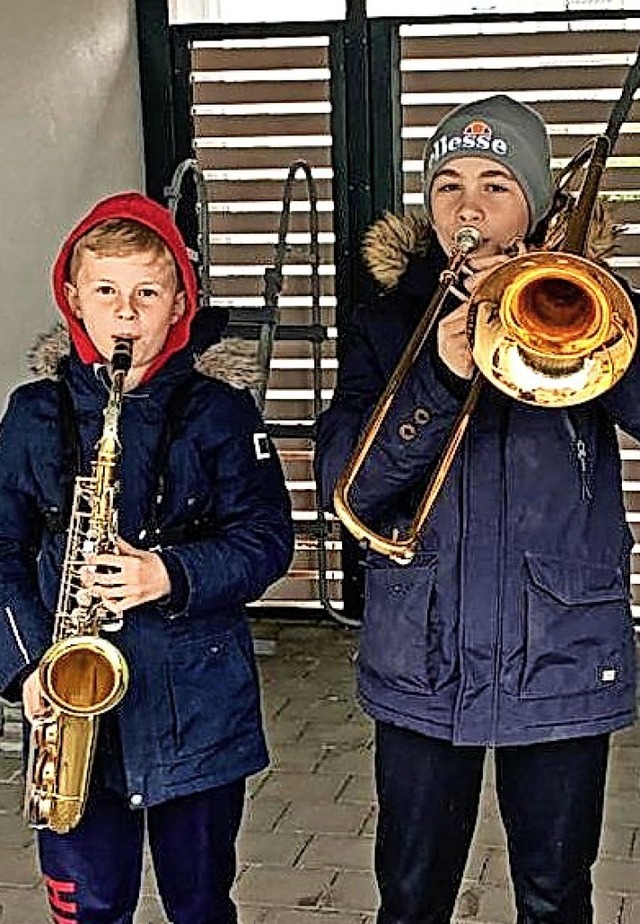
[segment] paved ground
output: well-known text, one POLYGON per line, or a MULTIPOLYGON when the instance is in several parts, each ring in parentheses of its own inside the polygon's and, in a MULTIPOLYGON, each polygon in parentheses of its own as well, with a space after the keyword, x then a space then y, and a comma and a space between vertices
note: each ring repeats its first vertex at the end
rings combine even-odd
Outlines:
MULTIPOLYGON (((263 682, 266 718, 273 759, 271 768, 253 780, 240 845, 240 869, 236 890, 243 924, 369 924, 373 919, 377 897, 371 871, 375 816, 371 768, 371 727, 353 700, 353 662, 358 637, 337 627, 265 623, 259 622, 255 631, 263 682)), ((595 873, 597 924, 640 924, 640 726, 615 736, 601 854, 595 873)), ((0 762, 0 922, 8 924, 44 924, 48 921, 32 856, 31 836, 20 820, 21 785, 18 759, 10 750, 17 728, 8 722, 0 762)), ((458 905, 456 923, 501 924, 515 920, 507 884, 503 834, 493 796, 489 761, 481 816, 458 905)), ((153 879, 149 872, 135 924, 165 924, 156 900, 153 879)))

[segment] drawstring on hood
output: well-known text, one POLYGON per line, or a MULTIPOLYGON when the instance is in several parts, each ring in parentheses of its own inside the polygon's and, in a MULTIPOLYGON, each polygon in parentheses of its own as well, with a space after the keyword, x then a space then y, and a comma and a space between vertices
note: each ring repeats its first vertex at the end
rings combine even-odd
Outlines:
POLYGON ((104 361, 88 335, 84 326, 71 309, 65 291, 65 283, 69 281, 69 265, 74 246, 84 235, 103 222, 114 219, 121 219, 134 221, 155 231, 169 249, 175 261, 179 282, 185 292, 185 312, 170 328, 163 348, 146 371, 143 381, 147 381, 174 354, 186 346, 189 340, 190 327, 198 305, 198 283, 184 241, 169 211, 143 194, 136 192, 127 192, 111 196, 99 202, 71 232, 63 243, 53 268, 52 281, 55 300, 68 328, 71 340, 82 362, 88 364, 104 361))

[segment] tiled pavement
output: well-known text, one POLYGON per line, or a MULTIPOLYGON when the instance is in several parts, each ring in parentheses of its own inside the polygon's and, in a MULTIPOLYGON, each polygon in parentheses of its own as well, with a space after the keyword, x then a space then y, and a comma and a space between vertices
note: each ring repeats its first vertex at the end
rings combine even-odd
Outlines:
MULTIPOLYGON (((371 870, 375 809, 372 793, 371 750, 372 728, 353 700, 353 664, 358 636, 331 625, 301 625, 258 622, 255 628, 263 685, 266 719, 272 754, 272 767, 252 780, 240 845, 240 865, 236 889, 242 924, 368 924, 374 917, 376 894, 371 870)), ((597 924, 640 924, 640 726, 614 737, 601 855, 595 872, 597 924)), ((18 758, 5 752, 0 755, 0 922, 8 924, 45 924, 47 918, 32 855, 30 832, 23 826, 19 813, 21 794, 18 758)), ((507 883, 504 840, 491 785, 491 764, 489 760, 481 817, 458 904, 457 923, 498 924, 515 920, 507 883)), ((160 924, 165 921, 157 903, 152 876, 149 872, 135 924, 160 924)), ((16 728, 10 724, 6 730, 9 741, 16 728)))

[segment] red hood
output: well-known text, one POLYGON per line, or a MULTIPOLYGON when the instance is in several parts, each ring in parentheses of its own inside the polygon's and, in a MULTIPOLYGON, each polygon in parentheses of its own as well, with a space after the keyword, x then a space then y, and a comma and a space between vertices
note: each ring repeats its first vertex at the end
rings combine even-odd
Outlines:
POLYGON ((74 229, 63 243, 53 268, 53 288, 55 299, 68 327, 71 339, 82 361, 87 364, 103 361, 80 321, 73 315, 64 290, 64 283, 69 281, 68 268, 73 246, 84 234, 103 221, 118 218, 134 220, 154 230, 168 246, 176 262, 186 295, 186 305, 184 314, 170 329, 164 348, 145 373, 144 380, 148 380, 170 357, 188 343, 191 323, 198 306, 198 287, 195 273, 184 242, 168 210, 154 201, 137 192, 129 192, 114 195, 99 202, 74 229))

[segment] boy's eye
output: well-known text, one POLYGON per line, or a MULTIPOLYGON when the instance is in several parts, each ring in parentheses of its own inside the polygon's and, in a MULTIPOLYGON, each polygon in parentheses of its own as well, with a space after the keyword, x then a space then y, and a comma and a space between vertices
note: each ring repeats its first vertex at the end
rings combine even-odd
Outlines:
POLYGON ((97 290, 99 294, 107 296, 114 294, 114 288, 106 284, 102 285, 98 286, 97 290))
POLYGON ((139 296, 143 298, 152 298, 157 296, 158 294, 157 290, 150 288, 141 288, 138 292, 139 296))
POLYGON ((487 185, 488 191, 492 193, 504 193, 509 191, 509 188, 504 184, 497 182, 493 182, 487 185))
POLYGON ((457 191, 460 187, 460 184, 453 181, 451 181, 442 184, 436 187, 436 193, 449 193, 457 191))

